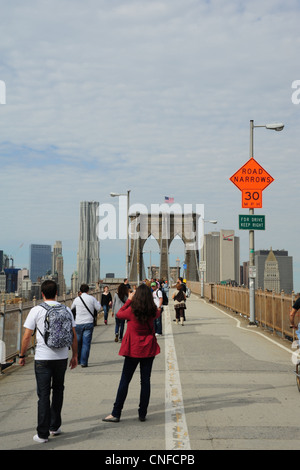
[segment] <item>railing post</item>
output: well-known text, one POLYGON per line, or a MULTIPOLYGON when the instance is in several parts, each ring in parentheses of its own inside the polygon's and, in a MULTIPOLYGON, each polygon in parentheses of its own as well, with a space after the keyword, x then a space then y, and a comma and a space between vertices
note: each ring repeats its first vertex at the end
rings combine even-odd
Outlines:
POLYGON ((274 319, 275 313, 275 291, 273 288, 272 293, 272 321, 273 335, 275 331, 274 319))
POLYGON ((20 353, 21 350, 22 334, 22 318, 23 310, 22 301, 19 301, 19 307, 18 320, 18 324, 17 341, 17 349, 20 353))
MULTIPOLYGON (((0 312, 0 334, 1 346, 3 343, 5 347, 4 339, 5 325, 5 318, 6 304, 4 301, 1 303, 0 312)), ((1 360, 2 352, 1 350, 0 361, 0 375, 2 375, 2 362, 1 360)), ((5 359, 6 361, 6 358, 5 359)))
POLYGON ((281 326, 282 333, 282 337, 284 337, 284 317, 283 312, 284 296, 284 292, 285 291, 281 290, 281 322, 282 328, 281 326))

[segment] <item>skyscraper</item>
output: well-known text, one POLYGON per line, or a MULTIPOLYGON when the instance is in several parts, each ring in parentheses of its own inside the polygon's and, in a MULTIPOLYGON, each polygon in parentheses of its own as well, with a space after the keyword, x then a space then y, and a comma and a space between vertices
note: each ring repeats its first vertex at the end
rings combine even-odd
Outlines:
POLYGON ((269 253, 265 262, 264 275, 264 289, 275 291, 277 293, 281 292, 280 291, 280 278, 279 267, 278 262, 271 248, 271 249, 269 253))
POLYGON ((31 244, 30 247, 30 277, 32 282, 36 282, 37 278, 41 277, 45 275, 49 272, 51 272, 52 264, 52 260, 51 245, 47 245, 31 244))
POLYGON ((204 278, 205 282, 211 282, 234 281, 239 285, 240 277, 240 271, 239 266, 240 252, 239 237, 235 237, 234 230, 222 230, 219 232, 213 232, 204 235, 204 241, 201 253, 201 259, 206 262, 206 271, 204 274, 204 278))
POLYGON ((56 241, 53 247, 52 260, 52 272, 53 274, 57 271, 56 264, 57 257, 60 255, 62 255, 62 242, 60 241, 56 241))
POLYGON ((256 269, 255 288, 274 290, 278 292, 282 290, 287 294, 291 294, 293 290, 293 257, 288 255, 288 251, 283 249, 281 250, 273 250, 272 248, 269 250, 259 250, 255 252, 255 263, 256 269), (271 283, 271 279, 276 282, 271 283), (278 289, 278 283, 280 287, 278 289))
POLYGON ((82 283, 86 283, 91 286, 96 284, 99 280, 100 276, 100 246, 97 234, 97 226, 99 218, 97 213, 99 205, 99 202, 89 202, 85 201, 80 203, 80 221, 79 244, 79 248, 77 260, 78 268, 78 288, 82 283))

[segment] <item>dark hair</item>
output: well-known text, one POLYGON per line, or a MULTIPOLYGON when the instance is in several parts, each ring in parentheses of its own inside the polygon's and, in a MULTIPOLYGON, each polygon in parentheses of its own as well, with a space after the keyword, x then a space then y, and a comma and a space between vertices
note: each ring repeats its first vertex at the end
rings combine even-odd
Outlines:
POLYGON ((87 293, 89 290, 89 286, 86 284, 82 284, 80 287, 80 292, 85 293, 87 293))
POLYGON ((127 297, 128 297, 128 290, 129 290, 128 286, 123 283, 121 283, 118 288, 118 292, 117 293, 119 297, 122 302, 125 302, 127 297))
POLYGON ((41 286, 41 291, 44 295, 46 299, 54 299, 57 293, 57 285, 55 281, 51 280, 47 280, 43 282, 41 286))
POLYGON ((157 308, 154 302, 152 293, 150 288, 146 284, 142 284, 137 288, 131 303, 131 308, 134 314, 141 323, 146 323, 149 318, 154 318, 156 314, 157 308))

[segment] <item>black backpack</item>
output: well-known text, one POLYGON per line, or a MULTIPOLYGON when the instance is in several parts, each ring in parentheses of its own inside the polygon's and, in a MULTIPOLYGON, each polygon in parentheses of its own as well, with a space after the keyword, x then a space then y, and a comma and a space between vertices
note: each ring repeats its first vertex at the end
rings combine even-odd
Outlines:
POLYGON ((166 305, 164 306, 168 305, 169 301, 168 302, 168 297, 165 291, 161 288, 157 289, 160 290, 162 293, 163 301, 162 305, 166 305))

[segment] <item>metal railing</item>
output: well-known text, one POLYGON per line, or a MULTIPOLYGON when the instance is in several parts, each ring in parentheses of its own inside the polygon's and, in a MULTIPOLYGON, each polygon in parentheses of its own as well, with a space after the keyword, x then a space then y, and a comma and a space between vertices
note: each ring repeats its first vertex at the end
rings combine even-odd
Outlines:
MULTIPOLYGON (((294 293, 287 295, 283 291, 279 294, 272 292, 259 289, 255 291, 255 319, 258 325, 278 333, 284 338, 288 338, 294 340, 295 336, 295 330, 290 328, 289 312, 297 297, 294 293)), ((215 303, 250 318, 249 303, 249 289, 240 287, 235 287, 210 283, 204 285, 204 298, 210 302, 215 303)), ((201 295, 201 287, 200 282, 193 282, 189 281, 188 285, 195 294, 201 295)))
MULTIPOLYGON (((40 304, 43 300, 34 300, 24 303, 21 301, 17 304, 11 305, 4 302, 0 303, 0 340, 5 346, 5 357, 6 363, 14 362, 20 351, 23 334, 24 330, 23 326, 26 318, 30 310, 36 305, 40 304)), ((64 294, 56 299, 70 308, 78 293, 69 293, 71 294, 64 294)), ((102 286, 88 293, 92 295, 100 302, 103 290, 102 286)), ((110 291, 113 297, 117 289, 117 285, 110 286, 110 291)), ((29 349, 30 350, 34 348, 35 344, 35 336, 33 336, 29 349)), ((0 374, 4 364, 1 364, 1 356, 0 359, 0 374)))

